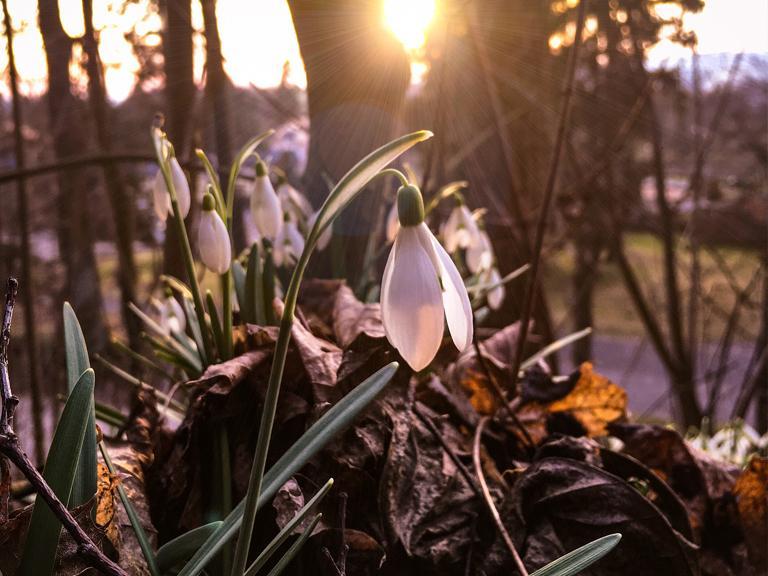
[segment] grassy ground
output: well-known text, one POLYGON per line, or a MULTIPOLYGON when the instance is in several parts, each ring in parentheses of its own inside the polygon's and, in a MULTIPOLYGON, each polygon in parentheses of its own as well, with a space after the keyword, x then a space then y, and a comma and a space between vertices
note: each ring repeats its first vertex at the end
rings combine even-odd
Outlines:
MULTIPOLYGON (((645 331, 624 285, 621 274, 615 262, 605 261, 601 265, 594 300, 595 331, 605 335, 642 336, 645 331)), ((706 251, 701 251, 702 294, 705 299, 700 316, 700 325, 706 340, 718 340, 724 330, 726 319, 736 300, 734 291, 713 257, 706 251)), ((653 310, 658 314, 665 314, 665 305, 663 283, 663 262, 660 242, 652 234, 627 234, 626 242, 628 254, 653 310)), ((561 331, 570 330, 570 310, 572 299, 571 276, 575 263, 570 247, 549 256, 544 273, 544 281, 556 325, 561 326, 561 331)), ((759 256, 754 252, 728 248, 715 248, 731 273, 733 282, 742 289, 749 284, 759 267, 759 256)), ((759 332, 761 283, 759 279, 755 282, 750 304, 742 309, 737 336, 739 340, 753 340, 759 332)), ((684 311, 688 308, 687 300, 690 283, 690 256, 686 245, 682 241, 678 249, 679 267, 678 279, 684 300, 684 311)))

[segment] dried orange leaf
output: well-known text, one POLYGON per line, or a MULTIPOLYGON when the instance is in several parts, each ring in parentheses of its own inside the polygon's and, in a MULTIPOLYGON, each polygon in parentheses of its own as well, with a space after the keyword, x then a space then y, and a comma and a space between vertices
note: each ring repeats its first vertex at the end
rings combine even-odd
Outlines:
POLYGON ((768 458, 754 456, 750 461, 747 467, 737 479, 733 489, 737 504, 750 559, 754 564, 762 569, 766 568, 768 564, 768 553, 764 544, 768 541, 768 458))
POLYGON ((117 479, 110 474, 106 466, 100 461, 97 468, 97 483, 96 506, 95 524, 102 529, 114 547, 119 547, 119 541, 118 526, 116 516, 116 495, 117 479))
POLYGON ((585 361, 580 367, 580 377, 572 391, 563 398, 549 404, 548 409, 550 413, 566 411, 570 412, 584 425, 590 436, 600 436, 606 434, 606 424, 626 418, 627 394, 623 389, 605 377, 595 372, 591 363, 585 361))
POLYGON ((469 395, 469 399, 472 405, 479 414, 486 415, 490 415, 494 413, 496 409, 496 400, 491 392, 487 378, 482 374, 469 367, 460 381, 461 386, 466 390, 469 395))

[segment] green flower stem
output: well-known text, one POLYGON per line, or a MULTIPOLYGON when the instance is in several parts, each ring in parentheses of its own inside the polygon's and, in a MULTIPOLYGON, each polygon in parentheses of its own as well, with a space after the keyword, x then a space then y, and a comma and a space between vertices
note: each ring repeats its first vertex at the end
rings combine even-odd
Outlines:
POLYGON ((380 177, 391 176, 397 177, 402 186, 406 186, 410 185, 410 183, 405 175, 400 171, 396 169, 392 168, 387 168, 380 171, 377 175, 372 178, 368 185, 376 179, 380 177))
POLYGON ((205 310, 197 278, 190 244, 183 218, 181 214, 175 189, 172 179, 168 162, 164 157, 162 141, 158 141, 156 145, 158 154, 158 160, 165 183, 170 195, 173 214, 173 220, 181 243, 183 258, 195 306, 196 313, 201 329, 206 356, 210 359, 214 356, 210 332, 204 328, 208 325, 205 320, 205 310))
MULTIPOLYGON (((223 318, 223 330, 222 338, 223 350, 221 350, 221 360, 224 361, 231 359, 233 355, 233 326, 232 293, 233 283, 232 276, 231 267, 221 276, 223 318)), ((231 238, 231 221, 227 220, 227 228, 231 238)))
POLYGON ((316 242, 317 234, 310 233, 306 246, 293 273, 286 295, 284 308, 270 374, 266 396, 261 416, 256 450, 250 476, 242 524, 237 540, 231 576, 242 576, 245 572, 255 519, 257 505, 265 468, 283 372, 287 355, 298 296, 299 287, 310 256, 316 242))

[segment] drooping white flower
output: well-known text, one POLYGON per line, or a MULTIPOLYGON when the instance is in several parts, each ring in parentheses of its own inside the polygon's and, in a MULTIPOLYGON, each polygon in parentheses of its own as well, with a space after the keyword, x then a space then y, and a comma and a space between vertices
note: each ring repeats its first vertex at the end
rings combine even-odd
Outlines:
POLYGON ((486 297, 489 307, 493 310, 498 310, 503 303, 505 296, 505 290, 504 285, 500 283, 502 279, 496 266, 491 266, 483 277, 484 282, 490 285, 486 297))
POLYGON ((288 265, 296 261, 303 251, 305 242, 295 222, 289 217, 283 224, 274 242, 273 249, 273 259, 276 266, 288 265))
POLYGON ((258 161, 256 165, 256 176, 251 196, 250 208, 253 219, 260 237, 275 240, 282 227, 283 221, 283 212, 280 202, 269 178, 266 165, 262 161, 258 161))
POLYGON ((450 253, 454 252, 458 249, 468 249, 480 242, 480 230, 469 209, 462 203, 453 209, 441 229, 441 234, 444 241, 446 250, 450 253))
MULTIPOLYGON (((182 218, 186 218, 189 212, 191 204, 191 198, 189 185, 183 170, 175 156, 171 156, 169 163, 172 180, 182 218)), ((155 176, 153 187, 153 201, 154 209, 158 217, 162 221, 166 221, 168 214, 172 214, 171 200, 162 171, 158 170, 155 176)))
POLYGON ((313 212, 312 207, 306 197, 288 183, 285 182, 278 187, 278 195, 283 211, 290 214, 297 221, 305 222, 312 216, 313 212))
POLYGON ((389 256, 382 281, 381 292, 382 319, 387 338, 414 370, 419 371, 428 366, 440 348, 446 319, 454 345, 462 352, 471 342, 473 335, 473 315, 467 292, 462 279, 452 260, 423 221, 424 217, 423 202, 418 188, 410 185, 401 187, 398 193, 398 213, 401 226, 389 256))
MULTIPOLYGON (((315 246, 317 250, 322 251, 327 247, 332 237, 332 226, 328 224, 319 236, 315 246)), ((318 210, 312 214, 307 222, 307 227, 308 233, 311 231, 315 224, 320 213, 318 210)))
POLYGON ((183 333, 186 327, 186 318, 182 306, 174 296, 170 290, 167 290, 165 298, 161 301, 156 301, 156 307, 160 314, 159 324, 170 333, 183 333))
POLYGON ((474 274, 477 274, 484 270, 490 268, 493 262, 493 252, 490 239, 484 230, 478 230, 477 241, 468 246, 466 252, 466 261, 468 269, 474 274))
POLYGON ((203 210, 200 216, 198 235, 198 246, 201 260, 208 269, 218 274, 224 274, 229 269, 231 262, 231 246, 229 234, 225 225, 215 208, 215 202, 211 194, 206 194, 203 203, 203 210))

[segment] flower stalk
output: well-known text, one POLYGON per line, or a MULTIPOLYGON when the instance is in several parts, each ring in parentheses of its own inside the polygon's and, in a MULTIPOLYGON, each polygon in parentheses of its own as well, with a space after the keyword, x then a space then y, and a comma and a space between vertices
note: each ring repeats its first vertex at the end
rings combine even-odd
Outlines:
MULTIPOLYGON (((152 129, 152 139, 154 144, 159 166, 166 184, 170 197, 174 225, 180 240, 185 268, 188 276, 196 313, 201 328, 206 327, 205 310, 197 278, 191 247, 178 200, 171 171, 170 158, 173 153, 172 149, 161 128, 161 120, 156 119, 152 129)), ((213 345, 209 331, 202 329, 202 335, 206 357, 213 358, 213 345)))

